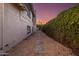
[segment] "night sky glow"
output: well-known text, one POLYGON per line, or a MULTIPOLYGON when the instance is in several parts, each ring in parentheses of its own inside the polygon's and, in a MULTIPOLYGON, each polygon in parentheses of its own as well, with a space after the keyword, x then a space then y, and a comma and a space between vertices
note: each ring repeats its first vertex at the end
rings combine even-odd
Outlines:
POLYGON ((44 24, 48 22, 50 20, 54 18, 62 11, 72 7, 76 5, 77 4, 71 3, 36 3, 32 5, 34 6, 34 8, 36 11, 36 16, 37 24, 41 24, 40 23, 44 24))

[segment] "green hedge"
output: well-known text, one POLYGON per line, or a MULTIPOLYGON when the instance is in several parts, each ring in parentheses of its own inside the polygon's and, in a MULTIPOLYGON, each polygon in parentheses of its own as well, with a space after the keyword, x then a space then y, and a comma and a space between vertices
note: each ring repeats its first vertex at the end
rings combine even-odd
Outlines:
POLYGON ((43 27, 43 31, 49 36, 55 38, 55 40, 56 40, 64 44, 67 44, 69 47, 74 48, 79 48, 79 6, 75 6, 75 7, 69 9, 62 12, 54 19, 50 21, 45 25, 43 27))

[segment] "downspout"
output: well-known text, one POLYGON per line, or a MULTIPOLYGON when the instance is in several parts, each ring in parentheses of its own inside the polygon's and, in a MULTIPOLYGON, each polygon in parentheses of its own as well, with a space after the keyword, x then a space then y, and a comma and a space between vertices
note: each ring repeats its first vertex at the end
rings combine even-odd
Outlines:
POLYGON ((2 6, 2 8, 1 12, 2 10, 1 15, 2 16, 1 23, 1 46, 0 51, 1 49, 0 54, 1 55, 3 55, 3 24, 4 14, 3 15, 4 11, 3 7, 4 9, 4 4, 2 4, 1 8, 2 6))
POLYGON ((4 50, 4 46, 3 42, 4 38, 4 3, 3 5, 3 15, 2 26, 2 42, 3 52, 4 50))
POLYGON ((1 25, 1 49, 3 52, 3 26, 4 14, 4 4, 2 4, 2 14, 1 25))
POLYGON ((2 24, 1 32, 2 36, 1 34, 1 49, 2 51, 0 53, 1 56, 5 56, 9 54, 5 52, 4 49, 3 41, 4 37, 4 2, 2 5, 2 15, 1 26, 2 24))

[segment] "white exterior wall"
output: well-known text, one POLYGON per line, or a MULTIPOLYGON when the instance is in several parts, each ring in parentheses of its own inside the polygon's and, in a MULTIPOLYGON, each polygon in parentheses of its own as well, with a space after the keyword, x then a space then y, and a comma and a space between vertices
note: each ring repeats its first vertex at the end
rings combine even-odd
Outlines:
MULTIPOLYGON (((12 4, 4 4, 4 19, 3 19, 3 42, 0 43, 3 43, 4 51, 9 50, 9 49, 24 39, 24 38, 26 38, 28 35, 27 35, 27 25, 31 26, 32 27, 33 24, 32 24, 32 18, 30 19, 30 18, 28 18, 27 14, 26 15, 24 11, 20 11, 19 9, 14 6, 12 4), (23 16, 23 15, 25 15, 23 16), (25 17, 24 16, 25 16, 25 17)), ((0 22, 1 22, 1 19, 0 22)), ((1 40, 1 37, 0 40, 1 40)), ((1 23, 0 24, 1 25, 1 23)), ((1 28, 0 29, 1 30, 1 28)), ((1 27, 1 26, 0 26, 1 27)), ((1 34, 0 35, 1 35, 1 34)))

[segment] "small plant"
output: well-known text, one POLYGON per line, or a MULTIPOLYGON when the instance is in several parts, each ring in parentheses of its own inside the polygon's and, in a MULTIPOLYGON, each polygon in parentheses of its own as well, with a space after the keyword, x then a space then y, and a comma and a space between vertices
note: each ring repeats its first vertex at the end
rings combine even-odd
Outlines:
POLYGON ((36 26, 40 29, 38 30, 42 30, 42 29, 44 25, 38 25, 36 26))

